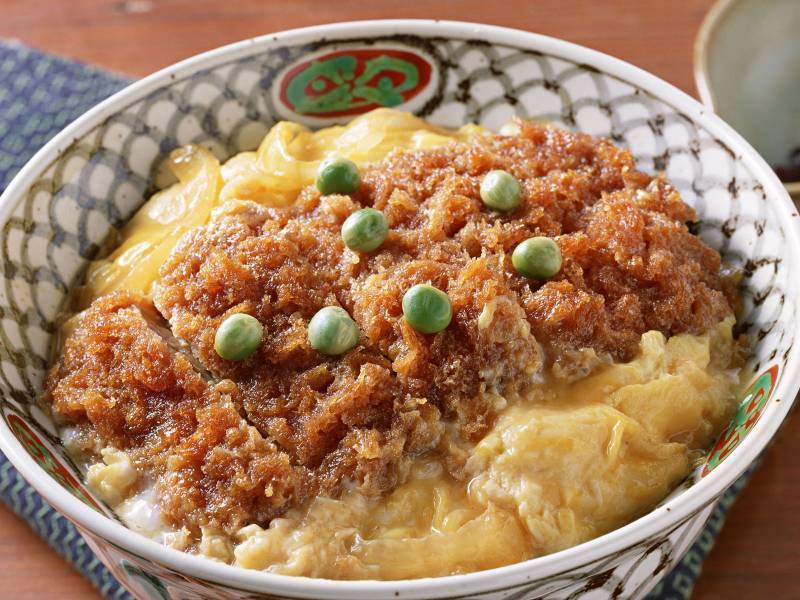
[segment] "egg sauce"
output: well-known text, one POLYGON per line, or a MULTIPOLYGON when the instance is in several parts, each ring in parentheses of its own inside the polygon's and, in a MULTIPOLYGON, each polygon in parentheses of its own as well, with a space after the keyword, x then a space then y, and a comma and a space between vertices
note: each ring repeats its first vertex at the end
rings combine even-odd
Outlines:
MULTIPOLYGON (((241 567, 278 573, 339 579, 403 579, 462 573, 505 565, 567 548, 619 527, 652 509, 687 475, 731 416, 738 387, 737 371, 728 369, 735 349, 730 318, 703 336, 680 334, 667 339, 655 330, 642 335, 639 356, 629 363, 598 362, 592 374, 571 384, 563 379, 549 379, 527 398, 499 399, 506 405, 489 434, 468 451, 469 484, 453 479, 435 456, 422 456, 413 463, 407 481, 383 498, 369 498, 352 489, 338 499, 320 497, 272 522, 265 528, 255 524, 243 527, 233 539, 205 529, 200 544, 187 549, 241 567)), ((355 119, 347 125, 313 132, 298 124, 283 122, 274 126, 256 152, 242 152, 221 165, 211 153, 194 145, 175 151, 167 161, 178 182, 153 196, 121 230, 118 247, 106 258, 92 263, 79 302, 85 306, 99 296, 122 288, 147 293, 158 276, 158 269, 183 233, 208 221, 214 211, 241 199, 274 206, 291 204, 303 186, 313 182, 320 162, 330 156, 345 156, 359 163, 376 161, 393 151, 434 147, 484 130, 472 124, 453 132, 436 128, 406 113, 382 108, 355 119)), ((103 462, 90 466, 89 482, 134 529, 183 550, 189 535, 164 529, 158 518, 152 495, 143 484, 147 475, 136 473, 119 451, 108 449, 103 462)))

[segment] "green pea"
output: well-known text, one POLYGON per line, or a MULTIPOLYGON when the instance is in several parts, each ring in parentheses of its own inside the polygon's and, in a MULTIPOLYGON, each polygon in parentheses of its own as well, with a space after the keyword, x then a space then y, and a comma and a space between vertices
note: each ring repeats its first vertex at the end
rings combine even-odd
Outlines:
POLYGON ((344 222, 341 231, 342 238, 346 246, 353 251, 368 252, 375 250, 383 243, 388 233, 388 223, 382 212, 372 208, 365 208, 352 213, 344 222))
POLYGON ((356 191, 360 184, 360 176, 358 168, 354 162, 345 158, 331 158, 322 162, 319 168, 316 181, 316 185, 321 194, 325 195, 334 194, 350 194, 356 191))
POLYGON ((508 212, 513 210, 519 206, 521 195, 519 183, 515 177, 506 171, 500 170, 493 170, 488 173, 481 182, 480 191, 481 198, 485 205, 494 210, 502 212, 508 212))
POLYGON ((251 356, 258 348, 261 342, 263 334, 263 328, 260 322, 253 316, 241 313, 232 315, 225 319, 216 331, 215 338, 215 349, 218 355, 224 359, 234 361, 241 361, 251 356))
POLYGON ((410 288, 404 295, 402 301, 402 308, 406 321, 417 331, 428 334, 435 333, 443 330, 450 324, 452 317, 452 306, 448 294, 428 284, 419 284, 410 288))
POLYGON ((530 238, 520 243, 514 250, 511 257, 512 263, 517 272, 526 277, 534 279, 545 279, 555 276, 560 271, 562 263, 562 256, 558 245, 551 238, 539 236, 530 238))
POLYGON ((334 306, 328 306, 318 311, 312 318, 308 326, 308 337, 310 345, 316 350, 327 355, 338 355, 346 352, 354 347, 358 342, 360 334, 358 326, 344 309, 334 306))

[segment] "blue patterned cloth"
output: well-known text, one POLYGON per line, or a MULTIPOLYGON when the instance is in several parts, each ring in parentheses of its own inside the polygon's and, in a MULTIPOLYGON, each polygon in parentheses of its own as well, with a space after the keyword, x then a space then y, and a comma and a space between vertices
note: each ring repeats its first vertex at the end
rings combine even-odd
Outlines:
MULTIPOLYGON (((0 193, 5 188, 13 176, 33 154, 68 123, 92 106, 126 85, 128 80, 85 65, 34 51, 13 42, 0 42, 0 193)), ((104 598, 118 600, 130 600, 131 596, 99 561, 69 521, 57 512, 17 473, 4 456, 0 453, 0 499, 29 524, 48 544, 94 584, 104 598)), ((723 525, 728 510, 749 478, 747 473, 725 494, 697 541, 684 558, 650 595, 647 600, 685 600, 691 597, 694 584, 702 569, 702 565, 723 525)))

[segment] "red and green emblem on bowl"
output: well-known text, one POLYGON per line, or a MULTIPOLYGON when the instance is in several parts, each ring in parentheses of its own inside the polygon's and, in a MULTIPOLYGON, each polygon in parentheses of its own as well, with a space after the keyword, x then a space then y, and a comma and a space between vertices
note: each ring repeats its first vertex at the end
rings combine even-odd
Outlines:
POLYGON ((380 107, 396 107, 407 103, 429 88, 432 80, 433 67, 429 60, 416 52, 391 48, 357 48, 331 52, 300 63, 290 68, 283 77, 279 89, 279 96, 282 104, 296 114, 322 118, 333 118, 361 114, 380 107))
POLYGON ((763 413, 777 381, 778 375, 778 366, 774 365, 756 377, 746 390, 734 416, 728 427, 719 438, 714 447, 710 452, 701 473, 701 477, 705 477, 728 457, 743 440, 753 428, 763 413))

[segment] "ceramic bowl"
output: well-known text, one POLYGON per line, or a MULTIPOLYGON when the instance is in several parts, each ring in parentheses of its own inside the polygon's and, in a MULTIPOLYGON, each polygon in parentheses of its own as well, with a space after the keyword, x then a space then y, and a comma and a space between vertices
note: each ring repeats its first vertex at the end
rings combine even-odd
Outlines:
POLYGON ((472 598, 641 598, 678 560, 698 534, 718 498, 756 458, 782 423, 797 392, 800 346, 794 344, 800 299, 800 252, 796 210, 771 169, 737 133, 690 97, 651 75, 611 57, 555 39, 514 30, 463 23, 426 21, 377 21, 315 27, 256 38, 195 57, 137 82, 81 117, 39 152, 15 179, 0 199, 0 411, 0 447, 28 480, 50 503, 76 523, 88 542, 114 574, 140 598, 472 598), (457 576, 394 582, 314 580, 247 571, 169 549, 127 530, 85 485, 59 443, 51 422, 36 406, 61 304, 112 230, 119 228, 153 190, 160 159, 174 147, 191 142, 206 145, 222 158, 255 146, 273 122, 286 117, 315 127, 347 119, 377 105, 389 105, 412 111, 440 125, 454 127, 471 120, 496 129, 513 114, 549 120, 561 126, 607 137, 631 149, 641 169, 651 173, 663 171, 699 213, 698 234, 743 271, 744 307, 739 326, 753 339, 754 352, 748 366, 754 376, 735 417, 701 466, 658 507, 636 521, 595 540, 555 554, 493 570, 457 576), (304 100, 286 92, 294 79, 314 77, 315 66, 338 54, 351 56, 356 67, 377 56, 389 56, 415 77, 386 74, 396 87, 369 104, 343 91, 340 102, 323 112, 307 112, 304 100))
MULTIPOLYGON (((710 10, 699 31, 695 44, 694 69, 697 88, 703 102, 741 133, 771 165, 787 163, 791 150, 800 147, 800 4, 795 0, 719 0, 710 10)), ((800 182, 786 184, 795 201, 800 200, 800 182)))

